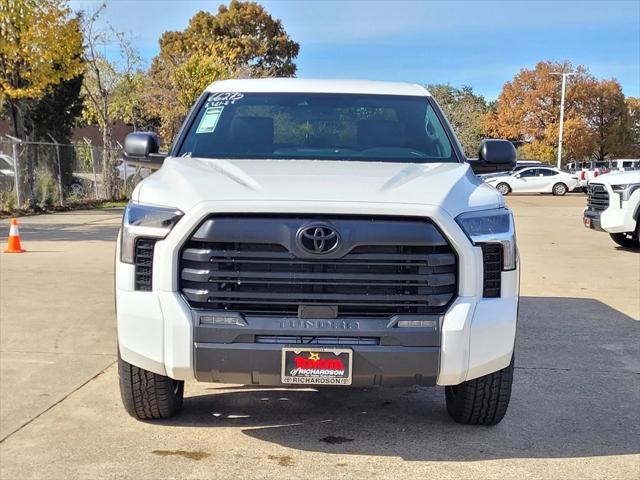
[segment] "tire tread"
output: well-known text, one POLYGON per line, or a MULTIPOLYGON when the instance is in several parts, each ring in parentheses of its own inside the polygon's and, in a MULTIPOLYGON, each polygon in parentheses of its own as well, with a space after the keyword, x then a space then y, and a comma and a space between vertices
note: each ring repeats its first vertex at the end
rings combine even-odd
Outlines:
POLYGON ((506 413, 510 399, 513 379, 513 358, 510 365, 502 370, 468 381, 464 382, 456 387, 446 387, 446 398, 448 414, 458 423, 477 425, 495 425, 501 421, 506 413))
POLYGON ((121 397, 125 409, 131 416, 140 420, 147 420, 168 418, 174 415, 182 408, 184 383, 180 381, 176 392, 174 392, 175 383, 173 379, 146 370, 127 363, 119 357, 118 363, 121 397))

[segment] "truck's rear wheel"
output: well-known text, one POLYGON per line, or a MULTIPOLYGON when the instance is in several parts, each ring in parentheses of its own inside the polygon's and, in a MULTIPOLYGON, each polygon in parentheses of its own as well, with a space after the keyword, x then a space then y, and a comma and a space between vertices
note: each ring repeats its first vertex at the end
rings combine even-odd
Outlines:
POLYGON ((182 408, 184 388, 184 382, 175 380, 168 377, 151 372, 127 363, 118 356, 119 381, 122 401, 126 411, 132 416, 140 420, 146 420, 168 418, 176 414, 182 408))
POLYGON ((456 386, 447 386, 445 390, 447 409, 450 416, 458 423, 477 425, 494 425, 500 422, 506 413, 510 401, 513 373, 513 357, 510 365, 502 370, 468 381, 456 386))

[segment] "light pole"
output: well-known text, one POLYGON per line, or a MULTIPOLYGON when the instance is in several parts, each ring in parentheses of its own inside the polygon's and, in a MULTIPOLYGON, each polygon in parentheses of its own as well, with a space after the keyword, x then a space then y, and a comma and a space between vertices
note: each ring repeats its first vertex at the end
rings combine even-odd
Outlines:
POLYGON ((566 78, 571 75, 575 75, 577 72, 552 72, 551 75, 561 75, 562 77, 561 97, 560 114, 559 136, 558 147, 557 164, 557 168, 560 169, 561 167, 562 145, 563 139, 563 132, 564 110, 565 97, 566 83, 566 78))

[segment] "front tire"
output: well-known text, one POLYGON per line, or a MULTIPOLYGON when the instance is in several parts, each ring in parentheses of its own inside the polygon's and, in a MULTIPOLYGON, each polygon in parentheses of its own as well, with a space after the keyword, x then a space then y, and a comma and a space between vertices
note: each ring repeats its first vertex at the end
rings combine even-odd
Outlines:
POLYGON ((125 409, 131 416, 140 420, 147 420, 169 418, 176 414, 182 407, 184 391, 184 382, 151 372, 127 363, 118 354, 118 367, 120 388, 122 400, 125 409))
POLYGON ((511 190, 510 186, 506 183, 504 182, 500 182, 496 187, 497 190, 504 196, 508 195, 511 191, 511 190))
POLYGON ((610 236, 615 243, 624 248, 633 249, 640 249, 640 221, 637 223, 635 232, 621 233, 610 233, 610 236))
POLYGON ((552 192, 554 196, 564 196, 567 192, 568 191, 568 187, 563 183, 557 183, 552 187, 552 192))
POLYGON ((499 371, 468 381, 456 386, 449 386, 445 387, 446 402, 448 414, 458 423, 473 425, 496 425, 503 419, 509 404, 511 393, 514 367, 512 358, 510 365, 499 371))

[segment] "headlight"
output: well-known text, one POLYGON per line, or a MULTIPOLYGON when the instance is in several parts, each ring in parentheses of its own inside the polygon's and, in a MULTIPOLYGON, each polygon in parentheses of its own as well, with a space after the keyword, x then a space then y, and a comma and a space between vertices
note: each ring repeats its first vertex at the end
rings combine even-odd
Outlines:
POLYGON ((165 238, 167 235, 184 214, 175 208, 158 207, 129 202, 124 213, 121 233, 120 254, 120 258, 121 262, 130 263, 134 263, 136 238, 143 237, 161 239, 165 238))
POLYGON ((620 196, 620 201, 627 201, 631 196, 634 192, 640 188, 640 183, 633 183, 629 184, 611 185, 612 190, 620 196))
POLYGON ((512 270, 516 268, 516 249, 515 230, 512 212, 506 208, 497 208, 499 209, 486 210, 464 213, 456 217, 456 221, 474 245, 478 245, 488 243, 497 243, 502 245, 503 249, 503 270, 512 270))

